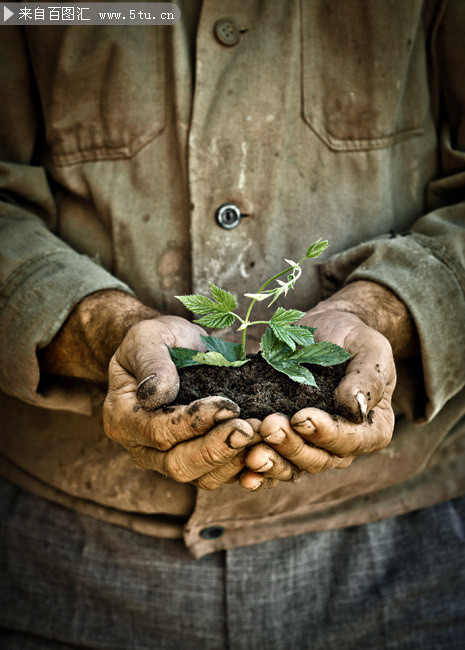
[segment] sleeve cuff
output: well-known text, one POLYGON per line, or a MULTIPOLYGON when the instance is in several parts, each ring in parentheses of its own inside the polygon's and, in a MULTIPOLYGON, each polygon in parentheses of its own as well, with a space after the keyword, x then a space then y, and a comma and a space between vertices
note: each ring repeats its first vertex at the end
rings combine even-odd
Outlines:
POLYGON ((0 387, 6 392, 27 402, 50 408, 65 408, 83 413, 91 413, 95 400, 95 389, 77 385, 66 392, 69 399, 63 400, 63 390, 51 390, 45 398, 37 392, 40 375, 35 349, 45 346, 51 341, 75 305, 86 296, 97 291, 113 289, 133 294, 130 288, 87 257, 64 247, 39 254, 29 259, 13 272, 0 290, 0 337, 2 344, 0 370, 0 387))

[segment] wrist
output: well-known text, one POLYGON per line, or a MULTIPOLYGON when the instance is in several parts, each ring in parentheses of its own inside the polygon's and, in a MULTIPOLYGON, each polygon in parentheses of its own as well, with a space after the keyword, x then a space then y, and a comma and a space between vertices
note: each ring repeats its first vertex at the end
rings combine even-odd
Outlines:
POLYGON ((390 289, 374 282, 360 280, 348 284, 328 299, 319 304, 323 307, 354 314, 367 325, 384 335, 391 345, 394 358, 398 360, 404 360, 416 356, 419 352, 419 342, 415 324, 407 307, 390 289))
POLYGON ((38 352, 39 363, 42 371, 56 374, 88 379, 101 383, 106 383, 109 361, 121 343, 129 329, 135 324, 143 320, 154 318, 159 315, 156 311, 147 307, 137 299, 123 292, 114 290, 102 290, 86 297, 76 305, 55 337, 47 346, 38 352))

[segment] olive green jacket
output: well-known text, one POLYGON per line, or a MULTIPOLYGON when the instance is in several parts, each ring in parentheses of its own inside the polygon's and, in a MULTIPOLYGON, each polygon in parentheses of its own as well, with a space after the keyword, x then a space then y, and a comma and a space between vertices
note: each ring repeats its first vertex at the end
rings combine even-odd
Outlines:
POLYGON ((146 534, 183 538, 196 558, 211 551, 311 531, 353 525, 414 510, 465 493, 465 3, 460 0, 312 0, 297 2, 206 0, 181 4, 181 20, 175 27, 3 27, 0 42, 0 224, 0 298, 1 474, 36 494, 146 534), (268 492, 250 493, 233 484, 208 493, 136 467, 123 448, 105 437, 101 423, 102 391, 92 385, 40 375, 35 351, 52 339, 75 304, 88 294, 108 287, 130 292, 164 312, 186 315, 174 295, 208 290, 208 280, 234 293, 243 307, 243 292, 254 290, 289 258, 297 259, 318 236, 331 242, 320 264, 311 266, 282 305, 306 310, 346 282, 365 278, 389 287, 406 303, 416 323, 422 358, 398 368, 397 419, 393 442, 382 452, 357 460, 351 467, 283 484, 268 492), (226 201, 236 204, 244 216, 237 227, 225 230, 215 222, 215 210, 226 201), (224 15, 233 18, 238 27, 231 45, 223 45, 215 32, 215 21, 224 15))

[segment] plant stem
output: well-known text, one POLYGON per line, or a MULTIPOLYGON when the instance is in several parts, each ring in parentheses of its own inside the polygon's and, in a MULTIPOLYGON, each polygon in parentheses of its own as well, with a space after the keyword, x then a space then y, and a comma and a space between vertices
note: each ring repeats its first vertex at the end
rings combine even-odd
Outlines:
MULTIPOLYGON (((255 297, 251 301, 242 324, 245 324, 245 328, 243 329, 241 346, 244 359, 246 355, 246 335, 248 326, 252 324, 262 323, 266 323, 269 321, 258 321, 255 323, 250 323, 249 318, 253 307, 256 301, 255 297)), ((293 270, 296 266, 291 266, 267 280, 260 288, 256 293, 258 294, 262 293, 267 286, 277 279, 293 270)), ((295 265, 299 266, 308 258, 304 257, 295 265)))

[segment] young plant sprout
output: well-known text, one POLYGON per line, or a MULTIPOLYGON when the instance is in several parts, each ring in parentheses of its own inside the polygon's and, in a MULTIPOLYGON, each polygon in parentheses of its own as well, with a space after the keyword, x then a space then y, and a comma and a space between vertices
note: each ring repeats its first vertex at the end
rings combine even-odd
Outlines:
POLYGON ((213 336, 200 336, 208 351, 202 352, 186 348, 169 348, 171 357, 177 368, 198 365, 206 365, 232 367, 241 366, 249 361, 246 355, 246 338, 249 327, 266 324, 268 326, 261 339, 260 349, 263 357, 274 369, 285 374, 296 382, 316 386, 312 372, 302 364, 316 364, 324 366, 332 366, 346 361, 351 355, 342 348, 330 342, 315 342, 314 337, 315 328, 295 324, 306 313, 299 310, 278 307, 269 320, 251 320, 251 313, 256 302, 271 298, 269 308, 282 295, 286 295, 302 274, 301 264, 306 260, 318 257, 328 246, 328 241, 319 239, 309 246, 304 257, 297 262, 285 259, 289 266, 266 281, 256 293, 247 293, 243 295, 251 300, 244 318, 235 312, 237 304, 233 295, 209 282, 212 299, 202 295, 192 295, 176 296, 191 312, 202 316, 194 322, 209 328, 222 329, 229 327, 237 320, 240 324, 237 331, 242 331, 242 344, 228 342, 213 336), (273 288, 268 288, 273 281, 278 285, 273 288), (285 281, 279 278, 287 276, 285 281))

